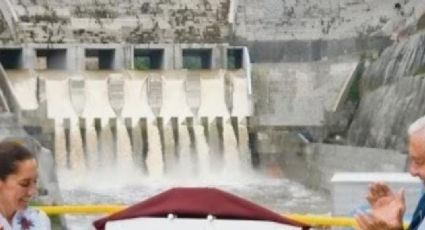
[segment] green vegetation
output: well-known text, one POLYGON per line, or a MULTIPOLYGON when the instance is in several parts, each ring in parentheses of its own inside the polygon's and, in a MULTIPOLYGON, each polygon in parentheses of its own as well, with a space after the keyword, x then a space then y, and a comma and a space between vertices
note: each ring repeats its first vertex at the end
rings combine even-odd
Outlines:
POLYGON ((356 102, 360 101, 360 82, 361 76, 362 75, 358 74, 353 81, 353 83, 352 83, 348 93, 348 99, 351 101, 356 102))
POLYGON ((134 68, 137 70, 147 70, 151 69, 151 59, 147 56, 136 56, 134 60, 134 68))
POLYGON ((366 60, 370 62, 372 62, 376 61, 379 57, 380 55, 378 51, 374 50, 371 50, 363 52, 360 56, 361 56, 361 60, 366 60))
POLYGON ((357 103, 360 101, 361 97, 361 81, 364 71, 364 64, 363 62, 358 65, 361 65, 357 67, 357 69, 354 74, 355 74, 354 78, 349 90, 348 95, 348 100, 353 101, 351 102, 357 103))
POLYGON ((230 69, 241 69, 242 67, 242 62, 243 50, 241 49, 229 49, 227 52, 227 68, 230 69))
POLYGON ((416 70, 414 75, 418 75, 425 74, 425 64, 422 65, 416 70))
POLYGON ((424 29, 425 29, 425 12, 419 19, 417 23, 417 31, 424 29))
POLYGON ((187 69, 201 69, 203 68, 202 63, 202 61, 201 57, 197 56, 185 56, 183 59, 183 67, 187 69))
POLYGON ((230 69, 237 69, 236 62, 236 57, 234 55, 230 55, 229 57, 228 55, 227 62, 227 68, 230 69))

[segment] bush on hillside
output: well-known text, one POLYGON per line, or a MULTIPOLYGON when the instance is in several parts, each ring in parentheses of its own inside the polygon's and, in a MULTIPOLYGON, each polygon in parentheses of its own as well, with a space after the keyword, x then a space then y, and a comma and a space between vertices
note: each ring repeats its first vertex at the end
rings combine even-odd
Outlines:
POLYGON ((418 75, 425 74, 425 64, 422 65, 416 70, 414 75, 418 75))
POLYGON ((425 29, 425 12, 419 19, 417 23, 417 29, 418 31, 424 29, 425 29))

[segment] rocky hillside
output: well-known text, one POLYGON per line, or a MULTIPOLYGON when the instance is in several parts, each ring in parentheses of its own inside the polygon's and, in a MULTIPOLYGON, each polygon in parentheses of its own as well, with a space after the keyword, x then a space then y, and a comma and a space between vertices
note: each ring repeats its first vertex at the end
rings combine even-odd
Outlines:
POLYGON ((387 49, 382 53, 381 57, 370 65, 364 73, 361 82, 361 101, 348 133, 348 144, 372 147, 395 149, 402 151, 406 151, 406 133, 408 125, 415 120, 425 114, 425 31, 421 31, 403 42, 397 43, 387 49))

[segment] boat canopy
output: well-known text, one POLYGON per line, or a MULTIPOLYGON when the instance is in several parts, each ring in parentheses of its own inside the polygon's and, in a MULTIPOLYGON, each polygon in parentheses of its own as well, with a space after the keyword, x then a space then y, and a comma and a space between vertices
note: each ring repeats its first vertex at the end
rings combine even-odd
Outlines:
POLYGON ((116 213, 101 219, 95 221, 94 225, 97 230, 134 229, 142 227, 145 229, 157 229, 156 224, 163 224, 164 229, 172 229, 164 227, 173 224, 174 229, 184 229, 197 229, 209 223, 214 223, 214 229, 228 229, 240 226, 245 229, 248 223, 256 223, 256 229, 275 229, 270 226, 276 226, 280 229, 310 229, 309 225, 288 218, 247 200, 227 192, 214 188, 172 188, 116 213), (262 227, 257 225, 263 223, 262 227), (281 228, 285 226, 289 228, 281 228))

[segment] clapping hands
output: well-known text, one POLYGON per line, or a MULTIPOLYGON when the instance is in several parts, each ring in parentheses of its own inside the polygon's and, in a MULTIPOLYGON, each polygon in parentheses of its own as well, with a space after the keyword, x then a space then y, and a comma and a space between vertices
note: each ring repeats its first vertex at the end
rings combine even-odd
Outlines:
POLYGON ((357 230, 402 230, 403 223, 402 219, 406 208, 404 194, 404 189, 397 193, 393 193, 387 185, 383 183, 375 183, 369 186, 369 191, 367 199, 372 208, 371 213, 364 213, 358 214, 355 218, 358 225, 357 230))

